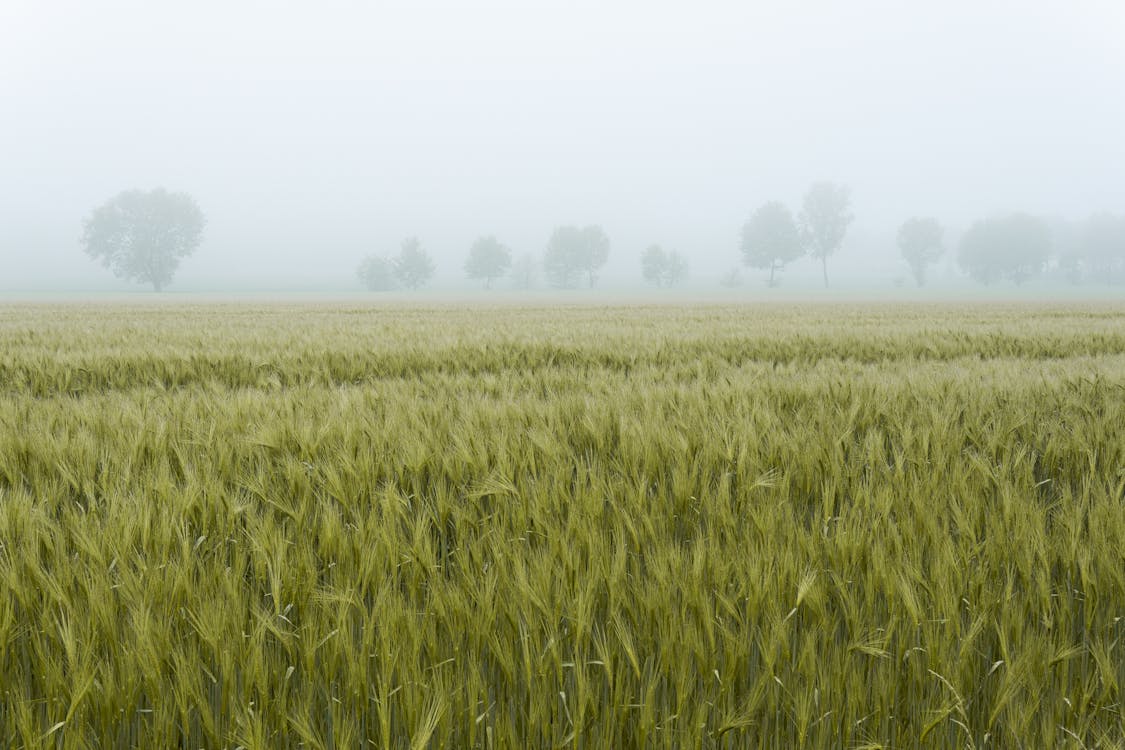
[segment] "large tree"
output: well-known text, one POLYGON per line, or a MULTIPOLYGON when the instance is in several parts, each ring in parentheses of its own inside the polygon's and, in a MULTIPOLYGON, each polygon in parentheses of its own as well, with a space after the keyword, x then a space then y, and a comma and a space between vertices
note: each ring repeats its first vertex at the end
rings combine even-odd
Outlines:
POLYGON ((392 261, 394 275, 397 280, 409 289, 417 289, 429 281, 435 270, 434 263, 417 238, 412 237, 403 240, 399 254, 392 261))
POLYGON ((820 259, 825 287, 828 287, 827 258, 838 250, 854 217, 850 212, 850 191, 846 186, 827 182, 819 182, 812 185, 805 196, 799 221, 804 240, 812 257, 820 259))
POLYGON ((1022 212, 1005 216, 993 217, 975 222, 966 232, 959 243, 958 264, 973 278, 986 285, 1006 279, 1019 285, 1042 272, 1050 254, 1052 243, 1050 229, 1043 221, 1022 212))
POLYGON ((927 267, 937 261, 943 253, 943 228, 936 219, 914 217, 906 221, 900 226, 897 236, 897 241, 902 257, 906 260, 919 287, 924 286, 927 267))
POLYGON ((610 242, 608 237, 600 226, 593 225, 588 227, 566 226, 557 227, 551 235, 543 262, 545 272, 555 287, 572 288, 578 285, 579 281, 584 275, 591 289, 595 284, 598 271, 608 259, 610 242))
POLYGON ((741 245, 744 263, 752 267, 769 270, 768 286, 776 286, 776 273, 784 268, 786 264, 800 257, 804 251, 801 234, 790 210, 782 203, 773 200, 759 207, 743 227, 741 245))
POLYGON ((492 281, 504 275, 512 263, 512 254, 510 249, 502 244, 493 236, 478 238, 470 249, 469 256, 465 264, 466 273, 470 279, 484 280, 486 289, 490 288, 492 281))
POLYGON ((682 281, 687 277, 688 267, 686 259, 677 251, 666 251, 659 245, 654 244, 645 250, 641 257, 642 273, 645 280, 659 287, 670 287, 682 281))
POLYGON ((120 278, 150 284, 157 293, 170 283, 182 258, 190 256, 201 243, 205 221, 203 214, 193 198, 185 193, 172 193, 160 187, 149 191, 137 190, 124 191, 96 209, 84 222, 81 241, 87 254, 109 268, 120 278))

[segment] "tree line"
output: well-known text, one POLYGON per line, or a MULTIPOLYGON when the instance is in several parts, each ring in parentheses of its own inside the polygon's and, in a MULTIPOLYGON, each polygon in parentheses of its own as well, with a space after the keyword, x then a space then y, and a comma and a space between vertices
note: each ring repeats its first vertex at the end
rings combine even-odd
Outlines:
MULTIPOLYGON (((1125 215, 1101 212, 1079 225, 1056 231, 1043 219, 1024 213, 997 215, 976 221, 960 236, 955 257, 961 270, 983 285, 1007 281, 1019 285, 1042 274, 1054 258, 1058 272, 1073 283, 1096 279, 1109 283, 1125 283, 1125 215)), ((170 284, 181 260, 194 252, 202 241, 206 218, 192 196, 158 188, 150 191, 126 190, 97 208, 84 220, 81 241, 85 252, 121 278, 147 284, 158 292, 170 284)), ((739 246, 742 264, 768 273, 765 284, 776 287, 786 266, 804 256, 819 262, 825 287, 829 284, 828 259, 841 248, 854 218, 848 186, 820 181, 809 188, 797 213, 779 201, 768 201, 757 208, 743 225, 739 246)), ((541 259, 528 252, 516 258, 510 248, 491 235, 478 238, 469 248, 463 269, 467 278, 483 283, 486 289, 507 275, 521 288, 531 288, 540 269, 554 288, 594 287, 610 253, 610 238, 601 226, 564 225, 553 229, 541 259)), ((360 262, 356 276, 371 291, 420 288, 431 281, 437 266, 417 237, 408 237, 395 255, 370 254, 360 262)), ((929 268, 946 255, 945 229, 935 217, 910 217, 897 229, 897 247, 918 286, 925 285, 929 268)), ((660 288, 682 284, 689 274, 689 258, 655 243, 642 252, 638 260, 643 280, 660 288)), ((726 286, 738 283, 737 270, 722 280, 726 286)))

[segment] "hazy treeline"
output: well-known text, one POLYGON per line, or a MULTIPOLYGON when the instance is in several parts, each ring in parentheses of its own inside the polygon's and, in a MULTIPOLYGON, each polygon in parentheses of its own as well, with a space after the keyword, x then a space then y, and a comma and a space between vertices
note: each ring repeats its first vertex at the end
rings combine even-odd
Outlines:
MULTIPOLYGON (((941 221, 932 217, 909 217, 897 228, 897 249, 917 286, 925 286, 933 266, 951 252, 961 273, 984 285, 1007 282, 1018 285, 1044 275, 1074 283, 1125 283, 1125 215, 1101 212, 1075 223, 1051 222, 1024 212, 994 215, 976 221, 953 242, 941 221)), ((766 286, 776 287, 786 266, 802 258, 814 259, 821 267, 825 287, 829 286, 828 260, 841 248, 853 218, 847 186, 819 182, 811 188, 797 214, 779 201, 769 201, 755 210, 743 227, 736 257, 740 265, 764 272, 766 286)), ((464 266, 465 277, 491 287, 498 280, 508 276, 517 289, 536 286, 541 272, 547 285, 556 288, 594 287, 610 252, 610 238, 600 226, 559 226, 551 232, 542 254, 526 253, 518 257, 494 236, 482 236, 469 247, 464 266)), ((433 276, 434 262, 414 237, 405 240, 398 255, 371 254, 361 262, 357 274, 367 288, 374 291, 417 287, 433 276)), ((673 287, 689 278, 691 254, 655 242, 638 255, 639 277, 655 287, 673 287)), ((742 279, 738 265, 718 281, 727 286, 738 286, 742 279)))
MULTIPOLYGON (((1074 284, 1093 281, 1112 284, 1125 282, 1125 215, 1101 211, 1078 223, 1058 223, 1020 212, 988 216, 973 223, 953 242, 939 218, 909 217, 897 228, 896 245, 917 286, 925 285, 931 267, 951 252, 961 272, 984 285, 1007 282, 1018 285, 1046 274, 1074 284)), ((151 191, 127 190, 94 210, 85 221, 81 240, 86 252, 121 278, 150 285, 157 292, 169 285, 181 260, 191 255, 204 240, 205 214, 190 195, 157 189, 151 191)), ((728 287, 743 283, 739 265, 760 272, 769 287, 779 285, 786 267, 804 257, 819 264, 825 288, 829 286, 829 261, 841 249, 854 218, 848 186, 820 181, 809 188, 797 212, 780 201, 768 201, 754 210, 742 227, 740 241, 732 255, 740 263, 717 281, 728 287)), ((541 254, 526 252, 518 255, 495 235, 479 236, 467 250, 462 270, 465 277, 488 289, 506 277, 515 288, 530 289, 543 283, 557 289, 594 288, 611 253, 611 238, 600 225, 561 225, 552 230, 541 254)), ((361 259, 355 272, 363 286, 371 291, 416 290, 430 283, 439 266, 417 235, 404 239, 397 253, 372 253, 361 259)), ((655 287, 673 287, 689 278, 692 254, 654 243, 637 255, 639 277, 655 287)))
MULTIPOLYGON (((273 4, 267 14, 256 3, 8 0, 0 4, 0 166, 0 287, 6 294, 134 289, 82 254, 78 228, 92 209, 124 189, 164 187, 193 195, 207 219, 204 241, 164 288, 181 292, 358 292, 357 269, 366 256, 396 258, 403 240, 415 236, 436 267, 426 294, 555 287, 543 257, 556 226, 601 226, 610 241, 608 260, 594 273, 596 289, 670 296, 668 287, 720 293, 719 284, 744 284, 743 293, 779 296, 829 283, 838 292, 915 287, 914 273, 897 249, 896 232, 907 219, 933 217, 942 225, 942 255, 922 272, 927 287, 959 293, 977 285, 958 262, 959 240, 975 221, 1023 210, 1051 227, 1051 257, 1034 286, 1064 286, 1069 275, 1096 286, 1060 290, 1061 295, 1120 295, 1088 261, 1069 274, 1072 238, 1094 211, 1125 213, 1125 97, 1125 16, 1114 2, 940 2, 664 3, 624 2, 513 3, 508 0, 355 3, 350 0, 273 4), (780 201, 799 224, 807 191, 819 179, 848 185, 853 216, 841 248, 827 256, 805 244, 795 260, 749 265, 742 247, 742 227, 766 202, 780 201), (511 264, 500 278, 464 268, 476 239, 491 236, 511 250, 511 264)), ((1027 293, 1000 279, 982 294, 1027 293)), ((591 275, 576 269, 566 283, 587 290, 591 275)))

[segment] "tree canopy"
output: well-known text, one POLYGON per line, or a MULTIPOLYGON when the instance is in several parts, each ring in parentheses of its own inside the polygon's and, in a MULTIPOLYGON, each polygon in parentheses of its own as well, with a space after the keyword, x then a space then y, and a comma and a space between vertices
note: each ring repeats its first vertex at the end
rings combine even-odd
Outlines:
POLYGON ((1125 281, 1125 216, 1103 212, 1092 215, 1086 222, 1082 232, 1079 246, 1083 264, 1087 266, 1090 272, 1106 283, 1111 283, 1125 281))
POLYGON ((510 249, 502 244, 493 236, 478 238, 472 246, 465 267, 466 274, 470 279, 484 280, 486 289, 490 287, 493 280, 504 275, 512 264, 512 254, 510 249))
POLYGON ((743 227, 741 245, 744 263, 751 267, 769 270, 768 286, 776 286, 776 273, 784 268, 786 264, 800 257, 804 251, 801 234, 790 210, 781 202, 773 201, 760 206, 743 227))
POLYGON ((813 184, 805 195, 799 222, 803 237, 811 256, 821 260, 824 285, 828 287, 827 258, 839 249, 854 217, 850 212, 850 191, 846 186, 827 182, 819 182, 813 184))
POLYGON ((435 266, 429 254, 423 249, 419 240, 415 237, 411 237, 404 240, 399 253, 392 261, 394 277, 404 286, 410 289, 416 289, 426 284, 432 277, 435 270, 435 266))
POLYGON ((81 240, 86 254, 99 261, 118 277, 151 285, 155 291, 161 291, 171 282, 181 260, 195 252, 202 240, 205 218, 195 201, 189 194, 157 188, 149 191, 129 190, 122 192, 95 210, 84 222, 81 240))
POLYGON ((897 236, 897 242, 902 256, 908 264, 918 286, 923 286, 925 282, 927 267, 938 260, 943 255, 943 228, 936 219, 915 217, 907 220, 900 226, 897 236))
POLYGON ((543 262, 545 273, 555 287, 569 288, 576 287, 584 275, 590 288, 595 285, 598 271, 608 259, 610 243, 607 235, 600 226, 593 225, 585 227, 567 226, 557 227, 552 233, 543 262))
POLYGON ((688 270, 688 264, 685 258, 677 251, 666 251, 659 245, 653 244, 642 255, 641 261, 643 277, 646 281, 659 287, 669 287, 681 282, 686 278, 688 270))
POLYGON ((1009 280, 1019 285, 1042 272, 1050 254, 1052 242, 1050 228, 1042 221, 1025 213, 1016 213, 1005 216, 993 217, 975 222, 964 234, 959 245, 958 263, 971 277, 985 284, 990 284, 1002 280, 1009 280))
POLYGON ((535 285, 539 263, 536 257, 531 253, 524 253, 520 257, 515 259, 513 263, 511 273, 514 284, 516 288, 525 290, 530 289, 535 285))
POLYGON ((393 261, 388 258, 371 254, 361 262, 357 270, 357 275, 366 288, 372 291, 389 291, 395 288, 396 284, 393 261))

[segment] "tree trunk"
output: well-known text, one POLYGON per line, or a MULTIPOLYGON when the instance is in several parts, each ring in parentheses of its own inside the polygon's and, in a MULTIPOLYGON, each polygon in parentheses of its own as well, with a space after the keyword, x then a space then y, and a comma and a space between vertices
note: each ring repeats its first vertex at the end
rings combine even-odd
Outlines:
POLYGON ((827 253, 822 256, 822 270, 825 289, 829 287, 827 272, 827 253))
POLYGON ((771 269, 770 267, 771 272, 769 280, 769 285, 771 288, 774 287, 775 282, 775 278, 776 264, 771 262, 771 269))

